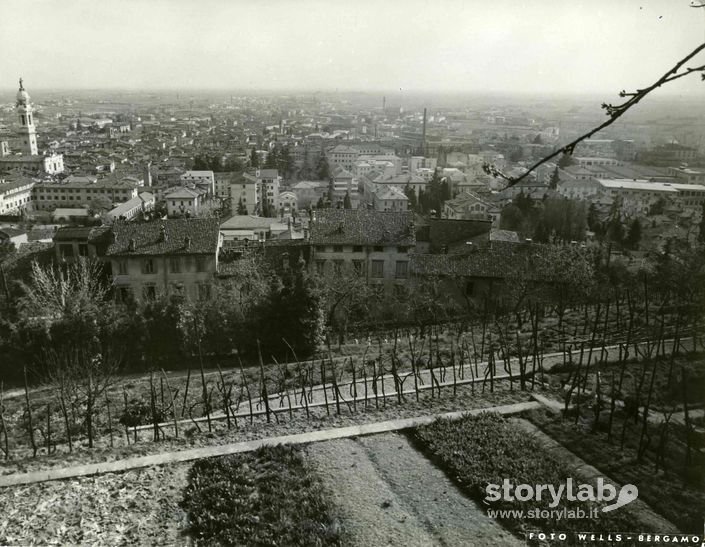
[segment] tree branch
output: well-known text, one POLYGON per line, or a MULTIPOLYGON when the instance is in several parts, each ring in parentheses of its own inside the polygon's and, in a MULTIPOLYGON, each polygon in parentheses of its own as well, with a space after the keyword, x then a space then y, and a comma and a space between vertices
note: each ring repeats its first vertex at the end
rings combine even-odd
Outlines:
MULTIPOLYGON (((618 105, 602 103, 602 107, 609 116, 608 120, 536 162, 528 170, 518 177, 509 177, 492 164, 484 163, 482 167, 486 173, 496 178, 502 178, 508 182, 508 187, 513 186, 525 178, 539 167, 559 155, 564 154, 572 155, 577 145, 602 130, 611 125, 630 109, 637 104, 650 93, 663 85, 681 78, 695 72, 705 73, 705 65, 693 68, 687 68, 685 72, 679 73, 682 67, 705 48, 704 42, 679 61, 673 67, 654 83, 646 88, 631 92, 621 91, 618 96, 630 98, 623 103, 618 105)), ((694 7, 705 7, 705 3, 701 6, 691 6, 694 7)), ((701 75, 705 80, 705 74, 701 75)))

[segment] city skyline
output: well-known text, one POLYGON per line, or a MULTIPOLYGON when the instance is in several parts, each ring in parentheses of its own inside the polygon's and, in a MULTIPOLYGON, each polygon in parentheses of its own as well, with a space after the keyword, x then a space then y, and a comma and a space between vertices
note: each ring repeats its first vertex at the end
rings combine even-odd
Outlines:
MULTIPOLYGON (((159 91, 166 90, 357 91, 416 93, 498 93, 570 95, 615 93, 648 85, 704 40, 705 10, 693 10, 687 1, 624 1, 615 6, 605 1, 566 3, 547 0, 517 7, 516 2, 409 2, 378 5, 366 0, 332 5, 313 0, 291 4, 276 0, 255 6, 219 0, 200 2, 108 2, 97 5, 81 0, 60 6, 51 2, 4 0, 3 18, 0 22, 0 48, 13 54, 0 58, 1 89, 13 89, 21 75, 31 89, 113 89, 159 91)), ((702 91, 700 79, 693 77, 671 84, 658 93, 692 95, 702 91)))

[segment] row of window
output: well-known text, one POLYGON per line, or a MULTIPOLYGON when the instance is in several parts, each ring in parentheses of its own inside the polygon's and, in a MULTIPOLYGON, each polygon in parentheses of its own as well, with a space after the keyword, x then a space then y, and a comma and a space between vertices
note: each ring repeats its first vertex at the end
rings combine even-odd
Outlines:
MULTIPOLYGON (((70 243, 66 244, 59 244, 59 253, 62 258, 70 258, 74 257, 74 245, 70 243)), ((87 257, 89 253, 88 252, 88 244, 80 243, 78 245, 78 256, 87 257)))
MULTIPOLYGON (((343 273, 344 261, 339 259, 330 261, 319 259, 316 262, 317 273, 321 275, 325 274, 328 262, 332 262, 333 272, 336 276, 343 273)), ((385 260, 372 260, 370 263, 370 278, 384 278, 384 270, 385 260)), ((407 279, 409 275, 408 261, 395 261, 395 279, 407 279)), ((359 276, 365 275, 366 271, 366 263, 362 260, 354 260, 351 262, 354 273, 359 276)))
MULTIPOLYGON (((141 272, 144 274, 154 274, 158 273, 158 260, 151 258, 144 258, 141 262, 141 272)), ((180 273, 185 270, 183 257, 170 257, 168 261, 168 269, 170 273, 180 273)), ((207 257, 197 256, 195 259, 196 272, 202 273, 207 271, 207 257)), ((118 269, 117 275, 128 275, 128 259, 117 260, 118 269)))
POLYGON ((127 195, 133 193, 135 190, 119 190, 108 188, 60 188, 44 187, 35 187, 35 191, 44 191, 48 193, 54 192, 59 193, 80 193, 84 192, 88 194, 92 193, 101 194, 106 194, 127 195))
MULTIPOLYGON (((360 253, 364 251, 364 247, 359 245, 354 246, 334 245, 333 246, 317 245, 315 250, 318 252, 337 252, 335 253, 347 252, 360 253)), ((385 252, 385 246, 372 246, 372 252, 385 252)), ((408 246, 396 246, 397 252, 402 253, 408 252, 408 246)))

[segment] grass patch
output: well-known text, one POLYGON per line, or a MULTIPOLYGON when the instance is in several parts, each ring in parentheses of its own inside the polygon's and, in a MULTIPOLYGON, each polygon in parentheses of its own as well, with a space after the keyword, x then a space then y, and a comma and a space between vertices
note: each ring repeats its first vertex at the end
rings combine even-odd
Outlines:
POLYGON ((264 447, 254 452, 198 461, 191 469, 181 505, 189 514, 189 532, 198 545, 299 546, 340 546, 340 531, 338 523, 329 511, 330 504, 319 479, 307 466, 298 448, 281 445, 274 447, 264 447))
MULTIPOLYGON (((505 478, 515 484, 553 484, 556 488, 572 476, 575 490, 582 482, 559 459, 544 449, 540 443, 500 415, 493 413, 485 413, 475 416, 467 416, 459 420, 440 420, 415 430, 412 437, 438 462, 469 496, 485 506, 487 484, 502 484, 505 478)), ((633 528, 633 520, 623 508, 615 513, 599 513, 598 517, 559 519, 552 516, 527 519, 513 515, 498 519, 505 525, 520 535, 530 531, 561 532, 629 530, 633 528)), ((551 500, 542 497, 541 501, 510 501, 502 499, 488 505, 493 510, 526 510, 534 509, 572 512, 581 509, 586 512, 601 507, 597 502, 569 501, 564 494, 557 506, 550 507, 551 500)))

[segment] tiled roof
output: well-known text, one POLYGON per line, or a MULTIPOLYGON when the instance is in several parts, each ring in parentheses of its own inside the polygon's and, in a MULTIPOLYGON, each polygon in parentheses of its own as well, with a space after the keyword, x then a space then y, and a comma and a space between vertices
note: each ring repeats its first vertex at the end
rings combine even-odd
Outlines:
POLYGON ((76 207, 78 208, 58 208, 53 211, 52 216, 55 218, 61 216, 89 216, 89 211, 85 208, 76 207))
POLYGON ((393 185, 389 187, 382 187, 376 194, 377 200, 397 200, 408 201, 406 194, 393 185))
POLYGON ((19 188, 34 184, 34 181, 30 179, 22 179, 18 180, 14 180, 9 182, 0 183, 0 195, 8 193, 19 188))
POLYGON ((279 176, 278 171, 277 169, 261 169, 259 172, 259 178, 262 179, 276 178, 279 176))
POLYGON ((333 174, 334 178, 353 178, 353 177, 352 173, 351 173, 342 167, 338 165, 337 164, 333 171, 333 174))
POLYGON ((272 224, 278 223, 278 219, 274 218, 262 217, 251 215, 235 215, 221 223, 221 229, 228 230, 259 229, 270 229, 272 224))
POLYGON ((379 182, 385 184, 390 184, 405 185, 410 183, 413 184, 425 184, 426 182, 424 178, 417 175, 401 174, 403 175, 396 175, 386 179, 379 182))
POLYGON ((192 189, 184 187, 177 190, 166 195, 164 199, 192 199, 198 197, 200 193, 192 189))
POLYGON ((467 241, 487 238, 491 227, 491 221, 484 220, 427 219, 425 226, 420 226, 417 232, 417 237, 419 241, 428 241, 432 252, 434 252, 444 248, 448 249, 454 245, 459 244, 464 246, 467 241))
POLYGON ((90 241, 92 242, 104 238, 110 232, 110 227, 106 226, 92 227, 60 227, 55 233, 53 237, 53 241, 64 241, 77 240, 90 241))
POLYGON ((175 254, 208 254, 217 252, 219 237, 219 220, 215 218, 194 218, 190 219, 174 219, 162 220, 145 223, 117 222, 113 227, 114 240, 109 246, 106 254, 110 256, 119 255, 152 255, 175 254), (131 241, 134 241, 134 250, 130 250, 131 241))
POLYGON ((0 228, 0 234, 3 234, 9 238, 10 238, 25 234, 28 233, 24 230, 19 229, 15 228, 9 227, 7 228, 0 228))
POLYGON ((316 220, 310 224, 311 240, 314 244, 338 244, 371 245, 385 244, 410 245, 415 245, 415 232, 412 212, 383 212, 360 209, 356 210, 344 209, 324 209, 316 211, 316 220))

